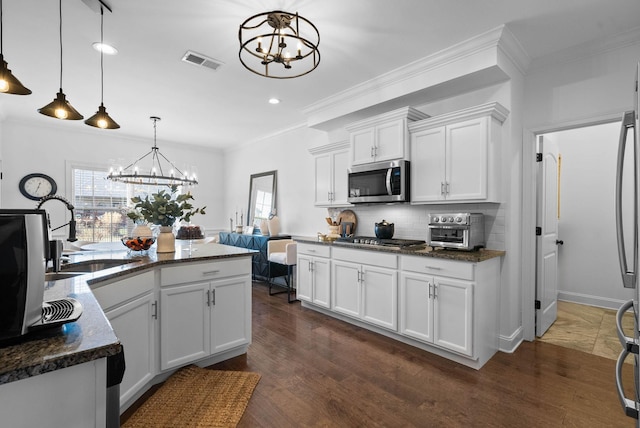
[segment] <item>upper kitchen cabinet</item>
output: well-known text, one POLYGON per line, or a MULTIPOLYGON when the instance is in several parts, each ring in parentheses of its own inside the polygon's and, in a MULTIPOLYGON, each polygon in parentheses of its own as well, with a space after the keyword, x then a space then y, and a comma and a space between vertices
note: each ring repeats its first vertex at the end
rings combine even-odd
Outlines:
POLYGON ((314 155, 315 175, 315 206, 326 207, 350 206, 347 200, 348 194, 349 141, 339 142, 341 143, 330 144, 309 150, 314 155))
POLYGON ((423 120, 409 124, 411 157, 411 204, 459 202, 501 202, 500 181, 502 124, 508 116, 508 110, 499 103, 494 102, 423 120))
POLYGON ((351 156, 350 161, 351 165, 356 165, 398 159, 409 159, 409 140, 408 123, 427 118, 428 115, 410 107, 405 107, 387 113, 365 119, 351 124, 346 127, 350 134, 351 156))

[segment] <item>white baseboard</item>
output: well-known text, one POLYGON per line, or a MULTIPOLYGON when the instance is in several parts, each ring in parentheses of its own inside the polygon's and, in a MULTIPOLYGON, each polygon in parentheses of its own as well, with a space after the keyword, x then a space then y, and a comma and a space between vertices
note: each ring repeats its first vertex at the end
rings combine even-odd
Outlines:
POLYGON ((499 351, 507 353, 513 353, 519 346, 523 340, 523 329, 521 325, 509 336, 499 335, 499 351))
POLYGON ((625 301, 597 296, 589 295, 578 293, 558 291, 558 300, 574 303, 584 304, 586 305, 610 309, 617 310, 625 301))

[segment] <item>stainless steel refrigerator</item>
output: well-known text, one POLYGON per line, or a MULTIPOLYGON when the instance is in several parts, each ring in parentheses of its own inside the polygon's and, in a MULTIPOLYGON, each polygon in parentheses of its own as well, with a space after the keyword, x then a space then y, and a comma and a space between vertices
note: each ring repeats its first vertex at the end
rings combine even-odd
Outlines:
POLYGON ((640 144, 639 109, 640 99, 638 89, 638 83, 640 75, 640 62, 635 74, 634 110, 624 113, 621 127, 617 163, 616 186, 616 223, 618 247, 623 286, 635 289, 633 299, 622 305, 616 315, 617 330, 622 349, 616 364, 616 382, 619 398, 626 415, 636 420, 636 427, 640 427, 639 413, 640 409, 640 383, 639 356, 640 336, 638 320, 640 287, 638 283, 638 214, 640 201, 638 197, 640 165, 640 144), (633 185, 633 191, 632 212, 630 221, 623 221, 623 203, 628 207, 629 201, 623 201, 623 185, 633 185), (625 154, 627 150, 631 151, 634 161, 629 167, 633 168, 633 183, 623 183, 623 174, 625 154), (624 331, 622 325, 623 316, 627 311, 632 312, 634 319, 633 332, 624 331), (623 369, 625 361, 628 357, 633 357, 633 378, 623 376, 623 369), (631 397, 625 396, 625 392, 633 391, 631 397), (622 387, 627 384, 627 388, 622 387))

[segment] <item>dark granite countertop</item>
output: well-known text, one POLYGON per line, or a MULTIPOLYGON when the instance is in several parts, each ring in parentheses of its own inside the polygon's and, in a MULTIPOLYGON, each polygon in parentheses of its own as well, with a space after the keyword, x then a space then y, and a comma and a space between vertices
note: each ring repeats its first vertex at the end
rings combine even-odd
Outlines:
POLYGON ((503 257, 507 252, 498 250, 483 249, 472 251, 466 251, 437 248, 433 248, 427 245, 414 246, 401 249, 396 247, 374 246, 373 245, 345 243, 342 242, 318 241, 317 237, 304 237, 296 236, 292 238, 300 243, 321 245, 342 248, 347 248, 392 253, 402 255, 408 255, 429 257, 476 263, 488 260, 497 257, 503 257))
POLYGON ((188 241, 176 242, 176 253, 157 254, 153 249, 144 254, 129 253, 123 246, 97 246, 94 251, 85 251, 69 254, 70 262, 80 264, 87 261, 111 259, 133 261, 124 265, 57 281, 49 281, 45 283, 44 301, 70 297, 79 301, 83 307, 83 313, 77 321, 56 328, 30 333, 13 342, 0 343, 0 385, 33 376, 114 355, 121 353, 122 347, 110 324, 90 289, 91 284, 170 264, 211 260, 223 258, 250 256, 256 251, 216 244, 196 244, 188 245, 188 241))

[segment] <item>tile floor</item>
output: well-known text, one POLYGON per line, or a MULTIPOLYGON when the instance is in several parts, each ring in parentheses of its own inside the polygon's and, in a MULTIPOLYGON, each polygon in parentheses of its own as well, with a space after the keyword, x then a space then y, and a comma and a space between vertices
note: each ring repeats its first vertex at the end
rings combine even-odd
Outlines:
MULTIPOLYGON (((621 349, 616 330, 616 311, 568 302, 558 301, 558 316, 556 321, 543 336, 538 340, 612 359, 617 359, 621 349)), ((628 311, 623 318, 623 329, 629 337, 633 334, 633 315, 628 311)), ((628 358, 627 362, 631 363, 632 359, 628 358)))

